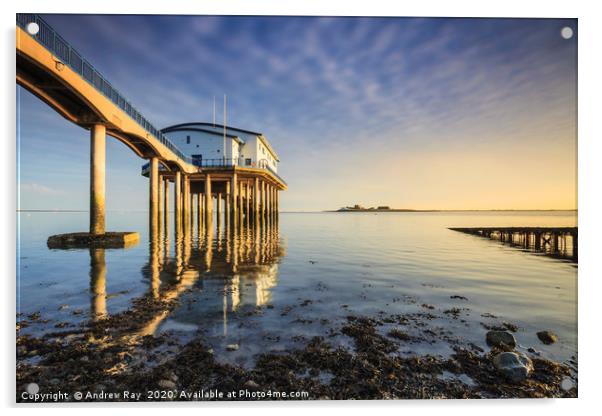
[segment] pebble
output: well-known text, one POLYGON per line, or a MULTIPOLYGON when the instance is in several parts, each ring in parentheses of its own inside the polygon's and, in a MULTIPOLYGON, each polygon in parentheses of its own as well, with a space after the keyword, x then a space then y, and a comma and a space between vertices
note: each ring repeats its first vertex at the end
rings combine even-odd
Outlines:
POLYGON ((516 347, 516 340, 514 336, 510 332, 506 331, 489 331, 486 335, 486 341, 489 346, 495 346, 503 348, 506 347, 513 349, 516 347))
POLYGON ((537 336, 544 344, 548 345, 554 343, 558 340, 557 335, 550 331, 545 330, 547 331, 543 331, 537 332, 537 336))
POLYGON ((174 389, 176 388, 176 384, 172 381, 171 380, 163 379, 164 380, 160 380, 158 384, 159 386, 160 387, 164 389, 174 389))
POLYGON ((239 345, 237 344, 229 344, 226 346, 226 350, 231 351, 235 351, 239 349, 239 345))
POLYGON ((248 380, 248 381, 244 383, 243 387, 249 390, 255 390, 259 389, 259 385, 254 381, 252 380, 248 380))
POLYGON ((518 383, 523 381, 528 378, 533 369, 533 365, 531 359, 519 352, 503 352, 496 355, 493 359, 493 364, 495 368, 513 382, 518 383))

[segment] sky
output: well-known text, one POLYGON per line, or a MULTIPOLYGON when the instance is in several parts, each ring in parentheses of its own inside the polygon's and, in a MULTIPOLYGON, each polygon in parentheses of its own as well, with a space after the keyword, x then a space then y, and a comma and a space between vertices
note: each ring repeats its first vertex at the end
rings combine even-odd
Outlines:
MULTIPOLYGON (((78 15, 44 15, 45 20, 100 71, 157 128, 185 122, 212 120, 213 98, 228 95, 228 125, 264 133, 280 157, 279 174, 288 182, 288 189, 279 196, 282 211, 328 210, 355 204, 420 209, 576 209, 577 19, 509 19, 157 16, 78 15), (565 26, 573 29, 574 36, 566 40, 560 33, 565 26)), ((27 91, 17 86, 17 118, 20 209, 89 209, 89 133, 64 119, 27 91)), ((143 161, 117 139, 107 139, 107 210, 148 210, 148 179, 139 175, 143 161)), ((217 121, 223 120, 222 108, 218 104, 217 121)))

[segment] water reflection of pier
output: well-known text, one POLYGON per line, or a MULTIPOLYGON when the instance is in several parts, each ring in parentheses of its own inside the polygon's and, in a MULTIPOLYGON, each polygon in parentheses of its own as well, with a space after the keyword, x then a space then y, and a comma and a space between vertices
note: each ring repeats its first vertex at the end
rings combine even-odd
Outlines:
POLYGON ((521 247, 526 250, 532 250, 544 253, 551 256, 561 258, 569 258, 575 261, 578 260, 578 227, 475 227, 473 228, 450 228, 451 230, 470 234, 497 240, 505 244, 521 247))
MULTIPOLYGON (((201 220, 192 221, 188 227, 174 230, 172 238, 166 226, 150 227, 149 250, 148 262, 142 267, 142 275, 148 283, 146 298, 168 303, 178 298, 185 292, 194 287, 210 297, 194 307, 203 309, 202 316, 192 312, 188 318, 178 312, 178 320, 213 320, 223 322, 225 330, 229 313, 245 305, 260 306, 268 304, 271 300, 271 290, 277 283, 278 263, 285 251, 280 242, 277 216, 265 221, 243 221, 242 225, 224 218, 210 218, 208 222, 201 220)), ((104 259, 104 249, 90 249, 91 261, 91 316, 97 320, 107 317, 106 298, 106 267, 104 259)), ((145 318, 134 335, 149 335, 154 333, 171 312, 168 307, 145 318)))

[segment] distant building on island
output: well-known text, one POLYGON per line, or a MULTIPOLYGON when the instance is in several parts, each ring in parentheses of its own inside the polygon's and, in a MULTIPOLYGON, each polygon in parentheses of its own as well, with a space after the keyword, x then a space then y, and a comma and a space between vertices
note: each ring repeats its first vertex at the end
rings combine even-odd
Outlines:
POLYGON ((389 210, 392 209, 388 206, 378 206, 377 208, 371 207, 366 208, 361 205, 357 204, 354 205, 340 208, 338 211, 360 211, 381 210, 389 210))
POLYGON ((392 208, 389 206, 381 205, 376 207, 364 207, 358 204, 352 206, 342 207, 334 212, 413 212, 418 211, 413 209, 400 209, 392 208))

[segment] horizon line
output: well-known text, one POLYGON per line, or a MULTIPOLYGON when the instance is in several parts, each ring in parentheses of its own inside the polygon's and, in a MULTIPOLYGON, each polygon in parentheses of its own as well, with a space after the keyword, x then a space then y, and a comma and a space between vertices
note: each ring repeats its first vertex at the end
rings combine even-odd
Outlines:
MULTIPOLYGON (((578 211, 578 208, 569 208, 520 209, 504 208, 498 209, 494 208, 488 209, 395 209, 383 210, 373 209, 340 211, 331 209, 323 210, 283 210, 278 212, 283 213, 303 213, 346 212, 387 212, 387 211, 400 213, 433 212, 529 212, 572 211, 578 211)), ((16 212, 89 212, 89 210, 65 209, 17 209, 16 212)), ((108 209, 107 209, 106 212, 150 212, 147 210, 108 209)), ((173 212, 173 210, 168 210, 168 212, 173 212)))

